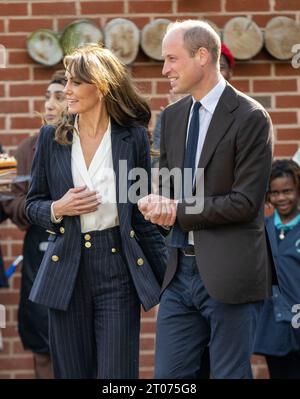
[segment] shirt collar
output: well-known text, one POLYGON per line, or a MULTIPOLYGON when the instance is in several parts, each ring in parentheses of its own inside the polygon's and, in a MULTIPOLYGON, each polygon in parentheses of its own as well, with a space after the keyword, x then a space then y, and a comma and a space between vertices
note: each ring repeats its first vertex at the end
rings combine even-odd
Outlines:
MULTIPOLYGON (((212 114, 214 114, 213 113, 222 94, 226 86, 226 82, 225 79, 221 76, 219 81, 218 82, 200 101, 202 105, 206 110, 212 114)), ((193 106, 196 101, 193 96, 193 106)))

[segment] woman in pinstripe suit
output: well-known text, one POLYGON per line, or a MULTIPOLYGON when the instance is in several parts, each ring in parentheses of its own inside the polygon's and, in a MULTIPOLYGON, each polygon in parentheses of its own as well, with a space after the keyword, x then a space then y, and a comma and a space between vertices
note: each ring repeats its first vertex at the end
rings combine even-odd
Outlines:
MULTIPOLYGON (((145 220, 139 211, 135 202, 126 200, 128 191, 135 180, 130 180, 124 171, 139 167, 150 173, 149 144, 145 127, 151 118, 148 105, 135 88, 125 68, 111 52, 96 45, 87 45, 76 50, 64 60, 66 70, 67 84, 64 91, 68 102, 69 116, 57 126, 45 126, 41 131, 32 170, 32 180, 26 204, 27 214, 32 223, 40 225, 49 231, 49 244, 31 292, 30 299, 49 307, 50 321, 50 346, 56 378, 138 378, 138 369, 140 318, 140 303, 146 311, 158 303, 167 255, 163 239, 155 225, 145 220)), ((151 182, 149 178, 141 190, 149 191, 151 182)))

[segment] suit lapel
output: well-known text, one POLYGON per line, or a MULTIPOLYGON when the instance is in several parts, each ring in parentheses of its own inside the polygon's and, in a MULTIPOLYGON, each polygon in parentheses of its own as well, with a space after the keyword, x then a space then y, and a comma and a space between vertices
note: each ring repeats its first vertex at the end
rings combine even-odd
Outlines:
POLYGON ((198 168, 205 168, 212 156, 218 144, 226 133, 230 127, 234 120, 231 112, 238 107, 237 97, 234 90, 231 86, 227 84, 221 96, 213 114, 206 136, 200 158, 198 168))
POLYGON ((69 189, 74 187, 74 186, 71 169, 71 145, 62 145, 55 143, 56 149, 55 153, 56 161, 56 165, 59 171, 61 179, 65 186, 65 192, 69 189))
POLYGON ((190 110, 192 103, 192 99, 190 95, 182 100, 181 105, 178 111, 176 107, 172 113, 172 126, 175 126, 175 130, 179 132, 176 135, 176 139, 172 143, 172 154, 170 158, 173 161, 172 168, 176 167, 177 168, 183 169, 186 142, 187 128, 190 110))

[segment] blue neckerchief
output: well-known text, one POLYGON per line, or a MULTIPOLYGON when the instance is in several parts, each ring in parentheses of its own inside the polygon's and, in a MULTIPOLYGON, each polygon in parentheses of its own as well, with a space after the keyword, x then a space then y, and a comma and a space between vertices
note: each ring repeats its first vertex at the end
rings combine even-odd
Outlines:
POLYGON ((300 221, 300 214, 299 212, 295 218, 294 218, 289 222, 285 224, 283 224, 277 211, 278 210, 275 210, 274 215, 274 225, 277 230, 288 231, 292 230, 300 221))

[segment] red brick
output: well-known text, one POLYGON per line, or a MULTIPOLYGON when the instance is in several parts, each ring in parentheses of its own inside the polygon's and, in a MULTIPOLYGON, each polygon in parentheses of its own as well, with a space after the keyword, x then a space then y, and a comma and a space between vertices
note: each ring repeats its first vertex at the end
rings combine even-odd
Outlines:
MULTIPOLYGON (((226 23, 233 18, 237 16, 234 14, 229 14, 217 13, 219 14, 214 14, 207 16, 207 20, 212 22, 216 24, 220 29, 223 28, 226 23)), ((195 18, 195 17, 196 16, 192 17, 195 18)))
POLYGON ((21 3, 11 3, 5 2, 7 3, 2 3, 0 7, 0 15, 3 16, 8 16, 27 15, 27 2, 21 3))
POLYGON ((4 96, 4 84, 0 84, 0 95, 1 97, 4 96))
MULTIPOLYGON (((273 14, 270 13, 266 14, 253 14, 252 19, 259 27, 264 28, 266 28, 265 27, 269 21, 275 17, 278 17, 278 14, 273 14)), ((285 16, 288 16, 294 19, 294 14, 290 14, 290 15, 285 13, 285 16)))
MULTIPOLYGON (((0 141, 3 146, 15 146, 19 145, 20 142, 29 136, 28 134, 20 134, 16 135, 10 134, 1 134, 0 137, 0 141)), ((2 233, 1 234, 2 236, 2 233)))
POLYGON ((26 101, 0 101, 0 106, 1 112, 6 113, 18 113, 29 112, 28 102, 26 101))
POLYGON ((27 117, 15 117, 11 118, 11 128, 14 129, 39 129, 41 125, 41 119, 37 117, 33 118, 27 117))
POLYGON ((0 20, 0 32, 3 32, 4 30, 4 21, 2 20, 0 20))
POLYGON ((11 84, 9 88, 9 93, 11 97, 17 97, 22 96, 20 97, 27 96, 25 97, 38 96, 43 96, 45 93, 47 85, 42 83, 43 84, 34 84, 30 83, 28 84, 11 84))
POLYGON ((250 90, 249 81, 248 79, 242 80, 237 79, 233 78, 230 82, 236 89, 241 91, 244 92, 249 92, 250 90))
POLYGON ((227 0, 226 3, 226 11, 232 12, 251 11, 257 12, 257 10, 262 11, 269 11, 270 7, 270 5, 269 0, 227 0))
POLYGON ((135 82, 136 85, 142 94, 148 94, 152 92, 152 83, 148 81, 138 81, 140 82, 135 82))
POLYGON ((58 64, 60 65, 56 65, 55 69, 49 68, 35 67, 33 73, 34 76, 33 77, 34 81, 39 80, 45 80, 45 85, 48 83, 53 74, 56 69, 60 69, 63 68, 62 64, 58 64))
POLYGON ((145 370, 141 369, 139 374, 139 378, 142 379, 153 379, 154 373, 154 369, 153 367, 149 370, 145 370))
POLYGON ((35 19, 29 18, 31 19, 10 19, 9 22, 9 32, 32 32, 35 30, 42 28, 48 29, 52 29, 53 27, 53 19, 35 19))
POLYGON ((140 47, 139 50, 134 62, 137 63, 148 63, 150 59, 149 56, 146 55, 140 47))
POLYGON ((81 1, 81 13, 84 14, 120 14, 124 12, 124 2, 122 1, 100 1, 96 2, 86 1, 81 1))
POLYGON ((278 11, 283 11, 290 10, 299 11, 299 0, 276 0, 275 6, 275 10, 278 11))
POLYGON ((28 80, 29 78, 29 69, 27 68, 4 68, 6 69, 1 69, 1 80, 28 80))
POLYGON ((143 27, 150 22, 150 18, 148 17, 132 17, 130 15, 128 19, 134 23, 138 28, 142 30, 143 27))
POLYGON ((170 83, 167 81, 158 81, 156 84, 156 93, 159 94, 164 94, 168 95, 170 90, 170 83))
POLYGON ((178 0, 177 3, 177 11, 181 13, 184 12, 206 12, 217 11, 221 11, 221 1, 219 0, 212 0, 204 2, 205 1, 193 0, 188 0, 190 1, 182 0, 178 0))
POLYGON ((33 371, 29 371, 27 372, 23 372, 17 373, 19 372, 14 373, 14 379, 36 379, 35 373, 33 371))
POLYGON ((168 105, 168 101, 167 97, 163 98, 152 98, 150 102, 150 103, 151 110, 160 110, 162 106, 163 108, 166 107, 168 105))
POLYGON ((297 123, 297 113, 295 112, 278 112, 274 111, 268 113, 270 114, 273 124, 293 124, 297 123))
POLYGON ((6 370, 4 371, 11 370, 21 370, 32 369, 33 367, 33 358, 30 356, 26 357, 20 356, 16 357, 1 357, 0 366, 0 370, 6 370))
MULTIPOLYGON (((20 275, 16 276, 16 272, 15 271, 13 280, 10 284, 10 287, 11 285, 12 289, 17 290, 19 291, 21 286, 21 277, 20 275)), ((21 252, 16 252, 12 251, 14 252, 12 253, 21 254, 21 252)), ((17 321, 18 319, 19 318, 15 318, 14 321, 17 321)))
POLYGON ((139 66, 133 65, 132 68, 132 74, 134 78, 140 78, 144 79, 149 78, 162 78, 162 65, 155 64, 151 65, 147 65, 137 65, 139 66))
POLYGON ((143 317, 145 319, 151 319, 156 318, 157 311, 157 307, 155 307, 150 310, 146 312, 142 309, 141 312, 141 317, 143 317))
MULTIPOLYGON (((59 31, 63 31, 67 26, 68 25, 77 20, 78 20, 78 17, 71 17, 67 18, 58 18, 58 29, 59 31)), ((100 18, 97 18, 89 17, 88 20, 94 22, 100 29, 100 18)))
POLYGON ((299 68, 293 68, 290 62, 284 62, 286 63, 275 64, 275 74, 278 76, 294 75, 299 76, 299 68))
MULTIPOLYGON (((4 117, 0 117, 0 129, 4 129, 5 125, 5 119, 4 117)), ((1 144, 3 144, 1 140, 2 136, 1 134, 0 136, 0 140, 1 144)))
POLYGON ((256 63, 249 62, 245 63, 238 63, 234 71, 234 75, 237 76, 246 76, 244 77, 251 76, 266 76, 270 75, 271 71, 271 65, 266 63, 256 63))
POLYGON ((0 371, 0 379, 11 379, 13 378, 12 374, 6 373, 1 373, 0 371))
POLYGON ((276 107, 281 108, 300 108, 300 96, 294 95, 285 95, 283 96, 276 96, 276 107))
POLYGON ((33 109, 39 112, 44 109, 44 100, 35 100, 34 102, 33 109))
POLYGON ((282 92, 293 91, 297 91, 297 80, 295 79, 284 79, 280 80, 276 79, 271 79, 269 80, 255 80, 253 83, 253 90, 256 92, 282 92))
POLYGON ((9 305, 13 304, 17 304, 19 300, 19 293, 8 292, 3 295, 1 295, 1 303, 6 306, 9 305))
POLYGON ((0 43, 4 46, 9 49, 22 49, 26 48, 26 35, 23 35, 19 34, 17 35, 0 35, 0 43))
POLYGON ((9 64, 24 64, 28 65, 29 64, 33 64, 35 65, 36 63, 29 55, 27 52, 28 51, 24 51, 20 50, 21 51, 10 51, 9 54, 9 64))
POLYGON ((153 336, 153 338, 143 338, 142 336, 140 343, 140 349, 143 350, 153 350, 154 352, 154 345, 155 341, 153 336))
POLYGON ((298 145, 296 144, 275 144, 274 155, 276 157, 292 157, 297 150, 298 149, 298 145))
MULTIPOLYGON (((1 230, 1 234, 6 237, 8 241, 11 240, 20 239, 24 239, 24 232, 20 230, 15 227, 5 227, 7 228, 3 229, 3 233, 1 230)), ((23 135, 16 135, 16 137, 20 136, 21 137, 23 135)))
POLYGON ((129 13, 139 13, 148 14, 155 13, 159 14, 168 13, 172 13, 172 1, 154 0, 150 1, 129 1, 129 13))
POLYGON ((63 1, 65 2, 57 2, 45 3, 41 2, 37 3, 32 3, 32 15, 47 15, 45 16, 54 15, 74 15, 76 14, 75 3, 76 2, 67 2, 63 1))
POLYGON ((27 353, 24 350, 23 346, 20 340, 17 340, 12 342, 13 346, 13 353, 16 354, 22 354, 27 353))
POLYGON ((285 128, 280 129, 277 129, 277 140, 285 140, 300 141, 300 128, 285 128))
POLYGON ((141 367, 146 366, 154 366, 154 353, 148 354, 149 353, 145 354, 140 354, 140 365, 141 367))
POLYGON ((153 333, 153 335, 156 331, 156 326, 155 322, 145 322, 144 318, 143 320, 142 318, 141 327, 141 334, 148 333, 153 333))

